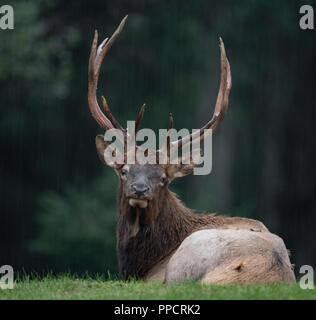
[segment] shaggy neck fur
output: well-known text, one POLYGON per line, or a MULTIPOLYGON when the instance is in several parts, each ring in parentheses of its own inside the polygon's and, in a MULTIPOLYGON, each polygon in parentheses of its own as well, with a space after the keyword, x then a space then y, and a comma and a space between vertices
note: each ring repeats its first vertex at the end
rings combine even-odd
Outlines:
POLYGON ((119 190, 119 203, 120 213, 117 228, 117 251, 119 263, 119 269, 121 277, 126 278, 130 276, 135 277, 143 277, 157 263, 174 251, 188 235, 196 230, 214 226, 219 223, 218 219, 224 218, 210 215, 195 214, 183 205, 176 195, 166 188, 162 189, 156 200, 151 201, 146 209, 134 208, 129 206, 121 186, 119 190))

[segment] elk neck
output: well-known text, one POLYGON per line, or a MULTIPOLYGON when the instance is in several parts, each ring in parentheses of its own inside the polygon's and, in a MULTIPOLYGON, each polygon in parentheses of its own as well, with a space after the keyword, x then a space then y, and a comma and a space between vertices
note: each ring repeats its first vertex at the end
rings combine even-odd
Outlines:
POLYGON ((206 220, 210 223, 214 216, 195 214, 182 203, 175 194, 167 188, 162 189, 156 200, 152 200, 146 209, 142 209, 129 206, 121 185, 118 194, 119 209, 120 211, 116 234, 117 238, 117 250, 120 274, 124 278, 129 276, 136 277, 142 277, 157 263, 174 251, 190 233, 205 226, 206 220))

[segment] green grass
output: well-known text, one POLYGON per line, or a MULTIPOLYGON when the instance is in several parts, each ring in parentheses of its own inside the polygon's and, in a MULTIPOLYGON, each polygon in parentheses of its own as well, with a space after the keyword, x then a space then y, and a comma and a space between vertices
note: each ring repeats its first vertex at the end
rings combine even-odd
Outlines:
POLYGON ((25 299, 107 299, 208 299, 228 299, 226 300, 238 299, 316 299, 316 289, 310 290, 301 290, 298 284, 269 284, 262 285, 258 284, 246 285, 231 284, 227 285, 207 285, 196 282, 188 282, 169 285, 162 284, 157 282, 149 283, 134 280, 128 281, 106 280, 102 277, 89 278, 91 277, 78 278, 68 275, 61 275, 56 277, 52 276, 47 276, 43 278, 23 276, 23 278, 15 281, 14 289, 10 290, 0 290, 0 300, 14 299, 18 300, 25 299))

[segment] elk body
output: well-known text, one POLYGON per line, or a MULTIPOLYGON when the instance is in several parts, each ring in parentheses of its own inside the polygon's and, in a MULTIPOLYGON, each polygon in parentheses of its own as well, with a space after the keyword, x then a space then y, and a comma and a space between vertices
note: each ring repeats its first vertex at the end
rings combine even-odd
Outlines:
MULTIPOLYGON (((186 207, 168 187, 172 179, 192 173, 194 163, 184 164, 147 164, 143 165, 138 163, 130 164, 126 161, 122 164, 111 164, 120 179, 118 198, 119 214, 116 233, 117 241, 117 252, 120 275, 124 278, 131 276, 151 281, 157 279, 167 283, 190 279, 210 283, 239 282, 243 283, 258 282, 294 282, 295 278, 286 248, 282 239, 272 233, 260 222, 252 219, 233 217, 219 216, 212 214, 198 214, 186 207)), ((90 54, 89 67, 88 101, 91 114, 104 130, 117 129, 121 131, 125 142, 129 134, 116 120, 110 111, 106 101, 102 96, 105 114, 100 110, 96 95, 98 79, 102 60, 123 28, 127 17, 126 15, 110 39, 105 39, 97 48, 98 36, 96 31, 90 54)), ((167 148, 169 155, 173 147, 181 148, 195 139, 203 140, 206 129, 215 130, 225 115, 228 104, 228 97, 231 86, 231 74, 223 43, 220 39, 221 59, 221 81, 213 117, 200 131, 198 136, 193 134, 177 141, 168 141, 167 148)), ((104 153, 109 144, 101 134, 96 139, 97 152, 101 160, 106 163, 104 153)), ((138 126, 144 111, 144 105, 136 118, 136 127, 138 126)), ((173 125, 173 120, 170 116, 169 130, 173 125)), ((149 151, 158 154, 163 150, 149 151)))

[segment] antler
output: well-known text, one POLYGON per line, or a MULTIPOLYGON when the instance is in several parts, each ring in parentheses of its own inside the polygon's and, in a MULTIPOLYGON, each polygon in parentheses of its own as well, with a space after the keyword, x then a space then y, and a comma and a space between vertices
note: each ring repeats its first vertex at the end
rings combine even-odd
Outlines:
POLYGON ((223 119, 226 113, 228 105, 228 98, 229 94, 232 84, 230 65, 226 55, 224 44, 220 37, 221 62, 221 79, 220 86, 217 98, 215 109, 213 116, 210 121, 206 124, 199 130, 183 138, 178 140, 171 143, 171 149, 176 147, 180 150, 185 143, 192 143, 195 139, 199 137, 202 142, 205 137, 204 131, 207 129, 215 130, 223 119))
MULTIPOLYGON (((92 115, 101 127, 106 130, 114 128, 121 130, 124 134, 125 143, 128 135, 127 130, 122 127, 112 114, 108 106, 106 99, 102 96, 102 101, 105 112, 105 114, 102 112, 99 106, 96 95, 99 74, 102 62, 105 56, 122 30, 128 16, 126 15, 122 20, 110 39, 106 38, 97 48, 98 38, 98 33, 96 30, 94 37, 90 53, 88 73, 88 103, 92 115)), ((205 124, 201 129, 187 136, 176 141, 170 142, 170 137, 167 137, 167 149, 168 157, 170 156, 171 150, 180 149, 186 144, 188 143, 192 144, 198 137, 202 142, 205 138, 205 130, 210 129, 215 130, 223 119, 227 110, 229 93, 232 85, 230 65, 226 55, 224 44, 220 37, 221 63, 221 80, 214 113, 210 121, 205 124)), ((141 108, 137 117, 135 127, 138 128, 144 112, 145 103, 141 108)), ((171 114, 169 116, 169 128, 168 133, 173 127, 173 118, 171 114)), ((163 149, 157 150, 158 153, 163 151, 166 146, 163 149)))
POLYGON ((145 106, 147 105, 143 104, 137 116, 135 123, 135 133, 136 133, 139 127, 141 120, 142 120, 145 109, 145 106))
POLYGON ((113 34, 109 41, 107 37, 97 48, 98 38, 98 33, 96 29, 90 53, 88 73, 88 102, 91 113, 94 118, 102 128, 106 130, 114 128, 121 129, 124 133, 126 136, 126 130, 121 127, 121 126, 111 113, 106 101, 104 97, 102 97, 103 105, 107 116, 102 112, 99 106, 96 95, 98 79, 101 66, 104 57, 112 46, 118 36, 122 30, 124 26, 126 20, 128 16, 126 15, 122 20, 120 24, 113 34))

